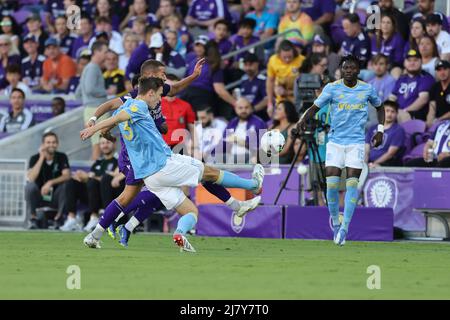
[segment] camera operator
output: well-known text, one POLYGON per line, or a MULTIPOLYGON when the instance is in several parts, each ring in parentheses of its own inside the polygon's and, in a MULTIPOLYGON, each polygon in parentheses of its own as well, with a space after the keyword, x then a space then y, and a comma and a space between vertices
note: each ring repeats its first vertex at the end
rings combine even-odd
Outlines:
POLYGON ((326 55, 321 53, 314 53, 308 58, 307 58, 302 66, 299 70, 300 74, 296 79, 294 85, 294 97, 298 112, 302 113, 311 106, 313 102, 318 96, 323 83, 327 83, 331 80, 327 73, 328 63, 328 59, 326 55))

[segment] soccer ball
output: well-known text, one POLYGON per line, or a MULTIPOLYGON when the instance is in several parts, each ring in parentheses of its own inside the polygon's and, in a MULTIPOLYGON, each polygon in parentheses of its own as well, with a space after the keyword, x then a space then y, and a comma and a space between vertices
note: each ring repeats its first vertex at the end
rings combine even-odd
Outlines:
POLYGON ((276 154, 277 154, 282 151, 283 148, 285 144, 285 139, 283 135, 277 130, 273 130, 266 132, 262 137, 260 143, 261 148, 267 153, 276 154))

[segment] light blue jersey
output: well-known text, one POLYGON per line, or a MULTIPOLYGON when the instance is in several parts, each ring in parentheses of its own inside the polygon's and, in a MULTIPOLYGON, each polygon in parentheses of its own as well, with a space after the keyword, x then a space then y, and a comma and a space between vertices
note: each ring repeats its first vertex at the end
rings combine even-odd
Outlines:
POLYGON ((329 133, 329 141, 340 145, 361 144, 365 144, 365 124, 367 123, 369 102, 375 107, 380 107, 382 103, 373 86, 369 84, 359 80, 356 85, 352 88, 345 85, 342 79, 328 84, 324 88, 320 96, 316 99, 314 103, 317 107, 322 108, 330 105, 330 115, 331 129, 329 133))
POLYGON ((129 114, 131 119, 125 122, 119 123, 120 132, 123 137, 135 175, 135 179, 142 179, 154 174, 160 170, 165 166, 167 159, 171 156, 172 152, 163 139, 157 128, 155 123, 149 112, 147 104, 144 101, 135 99, 128 99, 123 105, 114 112, 114 115, 123 110, 129 114))

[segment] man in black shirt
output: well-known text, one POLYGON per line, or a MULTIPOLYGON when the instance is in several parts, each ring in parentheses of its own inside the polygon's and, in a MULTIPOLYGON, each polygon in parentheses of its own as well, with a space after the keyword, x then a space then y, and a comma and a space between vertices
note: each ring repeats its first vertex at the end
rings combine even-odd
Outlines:
POLYGON ((58 138, 56 134, 52 132, 48 132, 43 135, 42 140, 42 144, 39 149, 39 153, 32 156, 29 162, 29 170, 27 174, 28 181, 26 186, 25 193, 28 213, 31 218, 31 228, 37 228, 37 220, 36 209, 45 206, 49 206, 53 208, 57 208, 57 213, 53 220, 57 221, 62 216, 65 206, 65 182, 70 179, 70 168, 67 155, 56 151, 58 147, 58 138))
POLYGON ((450 119, 450 61, 442 60, 437 63, 435 68, 436 72, 436 77, 438 80, 431 89, 430 94, 430 98, 429 111, 427 117, 427 127, 431 127, 435 121, 439 121, 446 120, 450 119))
POLYGON ((88 173, 82 170, 78 170, 73 173, 71 178, 67 183, 66 190, 66 194, 68 217, 65 224, 59 229, 63 231, 76 231, 81 228, 76 219, 76 207, 78 200, 88 205, 90 219, 84 229, 85 231, 90 232, 97 225, 99 210, 106 207, 111 201, 120 194, 123 188, 118 181, 111 182, 120 178, 113 179, 113 173, 118 166, 118 162, 114 155, 115 151, 115 147, 114 143, 102 137, 99 144, 102 157, 95 161, 88 173))

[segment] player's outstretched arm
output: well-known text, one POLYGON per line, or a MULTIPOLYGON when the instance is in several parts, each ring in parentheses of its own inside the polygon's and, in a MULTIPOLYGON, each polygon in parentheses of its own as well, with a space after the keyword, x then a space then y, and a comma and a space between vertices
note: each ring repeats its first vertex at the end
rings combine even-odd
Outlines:
POLYGON ((187 77, 173 84, 169 93, 169 95, 175 95, 185 89, 195 80, 200 76, 202 69, 203 66, 207 59, 203 58, 198 60, 195 66, 193 73, 187 77))
POLYGON ((93 118, 89 119, 87 123, 85 124, 85 128, 94 126, 95 124, 96 119, 102 116, 106 113, 117 109, 123 104, 122 100, 119 98, 116 98, 109 100, 100 105, 96 110, 93 118))
POLYGON ((114 116, 100 122, 91 127, 87 128, 86 128, 80 132, 80 137, 82 140, 86 140, 97 132, 104 129, 117 125, 118 123, 126 121, 130 119, 130 115, 125 111, 123 110, 114 116))

